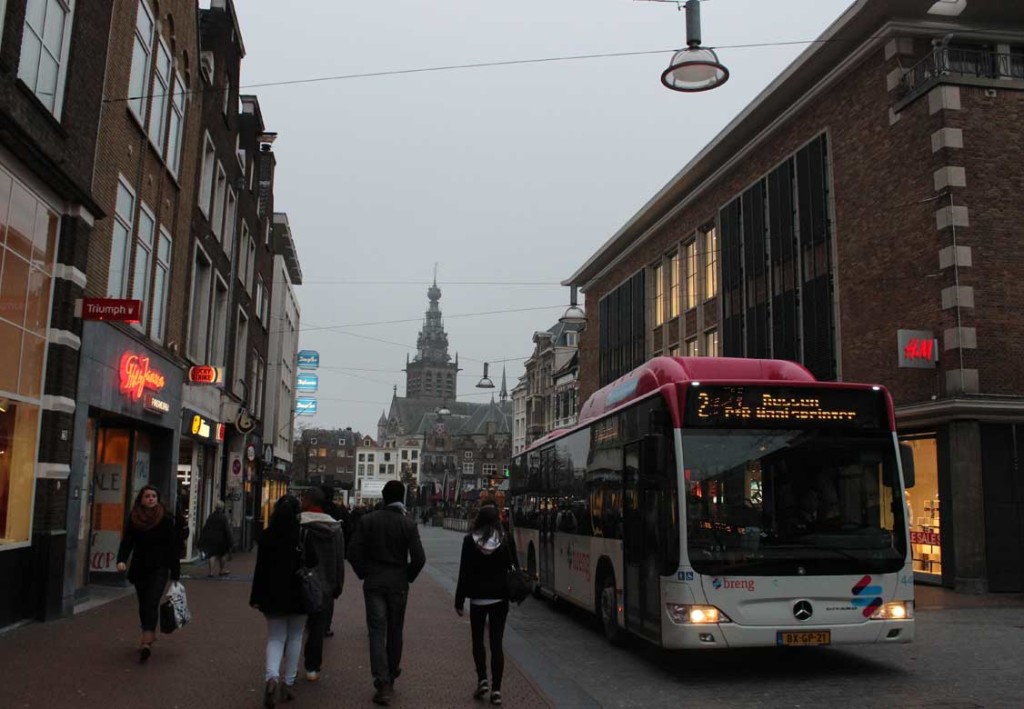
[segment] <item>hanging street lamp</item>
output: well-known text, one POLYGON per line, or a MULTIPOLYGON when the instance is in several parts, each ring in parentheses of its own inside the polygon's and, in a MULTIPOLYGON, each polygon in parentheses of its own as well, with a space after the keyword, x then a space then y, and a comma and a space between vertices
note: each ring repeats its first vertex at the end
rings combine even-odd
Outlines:
POLYGON ((729 71, 719 60, 716 53, 712 49, 701 46, 700 9, 700 0, 688 0, 685 4, 687 39, 687 47, 676 52, 673 56, 669 66, 661 75, 661 81, 667 88, 682 92, 699 92, 717 88, 729 79, 729 71))

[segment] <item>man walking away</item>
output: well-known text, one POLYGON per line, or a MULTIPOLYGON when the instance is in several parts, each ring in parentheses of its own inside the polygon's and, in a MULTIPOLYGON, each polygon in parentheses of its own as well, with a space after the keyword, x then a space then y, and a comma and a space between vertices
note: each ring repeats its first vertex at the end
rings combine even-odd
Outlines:
POLYGON ((401 481, 391 480, 382 489, 383 509, 369 513, 360 519, 351 545, 349 559, 358 577, 364 580, 363 588, 369 637, 371 669, 376 690, 373 700, 378 705, 389 705, 393 690, 393 684, 401 672, 401 662, 404 622, 409 587, 425 565, 426 559, 415 520, 407 516, 403 502, 405 489, 401 481))
POLYGON ((302 512, 300 517, 303 545, 312 545, 318 560, 316 570, 320 580, 323 593, 322 609, 318 612, 309 614, 307 622, 307 637, 304 654, 307 681, 317 681, 322 668, 324 635, 333 618, 334 602, 341 594, 344 581, 345 542, 340 523, 324 512, 325 498, 320 488, 308 488, 302 494, 302 512))

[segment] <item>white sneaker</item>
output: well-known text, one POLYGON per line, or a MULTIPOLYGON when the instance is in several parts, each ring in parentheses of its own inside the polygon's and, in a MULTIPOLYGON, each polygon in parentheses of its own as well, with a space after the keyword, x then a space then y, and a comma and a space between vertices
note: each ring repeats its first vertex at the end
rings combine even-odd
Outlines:
POLYGON ((306 671, 306 680, 310 682, 316 682, 319 678, 319 671, 306 671))

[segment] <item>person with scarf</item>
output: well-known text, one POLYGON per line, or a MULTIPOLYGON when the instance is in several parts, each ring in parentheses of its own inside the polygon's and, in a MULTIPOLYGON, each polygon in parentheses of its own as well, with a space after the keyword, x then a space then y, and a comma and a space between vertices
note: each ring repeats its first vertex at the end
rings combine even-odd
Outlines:
POLYGON ((404 504, 405 486, 399 480, 389 480, 382 489, 383 507, 360 518, 352 542, 349 560, 357 576, 364 580, 363 589, 370 649, 370 663, 376 691, 372 701, 379 705, 389 705, 393 694, 393 684, 401 672, 404 623, 409 587, 425 565, 426 559, 416 522, 407 516, 404 504))
POLYGON ((465 600, 470 598, 470 619, 473 654, 477 677, 477 685, 473 697, 480 700, 490 693, 490 704, 502 705, 501 690, 504 663, 503 646, 503 635, 509 609, 509 599, 506 577, 510 566, 517 565, 517 557, 512 535, 506 532, 497 507, 492 504, 485 504, 479 509, 469 533, 464 537, 455 597, 455 611, 463 617, 465 600), (489 628, 489 644, 491 655, 491 684, 488 683, 484 635, 485 625, 489 628))
POLYGON ((326 498, 321 488, 311 487, 303 491, 301 498, 302 512, 300 516, 301 534, 305 544, 312 547, 318 558, 317 571, 322 591, 322 609, 318 612, 309 614, 307 622, 307 636, 304 653, 306 680, 313 682, 319 680, 323 659, 324 638, 333 621, 335 600, 342 594, 344 579, 345 541, 340 522, 326 512, 326 498))
POLYGON ((127 578, 134 586, 137 594, 142 635, 139 650, 139 662, 145 662, 150 658, 156 633, 160 602, 169 579, 177 582, 180 577, 180 565, 179 558, 180 538, 172 517, 161 504, 158 489, 147 484, 138 492, 117 555, 117 571, 124 572, 127 568, 127 578))

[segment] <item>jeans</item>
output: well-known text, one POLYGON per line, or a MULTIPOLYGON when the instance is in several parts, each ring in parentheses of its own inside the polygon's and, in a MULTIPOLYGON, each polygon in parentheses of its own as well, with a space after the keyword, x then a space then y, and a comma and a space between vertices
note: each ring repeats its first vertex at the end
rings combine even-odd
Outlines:
POLYGON ((306 615, 265 615, 267 621, 268 635, 266 651, 266 663, 265 680, 280 679, 280 666, 283 655, 285 662, 284 673, 285 683, 289 685, 295 684, 302 647, 303 632, 306 622, 306 615))
POLYGON ((321 670, 323 658, 323 649, 324 635, 330 623, 330 618, 333 614, 333 604, 334 600, 330 594, 324 593, 321 611, 309 614, 306 625, 307 633, 304 654, 304 664, 307 672, 313 671, 317 672, 321 670))
POLYGON ((486 651, 484 645, 484 630, 486 622, 489 628, 489 643, 491 654, 491 687, 493 691, 500 691, 502 682, 504 659, 502 644, 504 631, 510 603, 506 600, 498 603, 483 605, 470 605, 470 617, 473 654, 478 680, 486 680, 486 651))
POLYGON ((376 684, 387 684, 392 682, 400 668, 401 662, 405 611, 408 597, 408 590, 364 589, 364 595, 370 650, 371 671, 376 684))
POLYGON ((155 632, 157 625, 160 602, 169 577, 169 569, 158 569, 145 574, 133 581, 138 600, 140 622, 142 631, 155 632))

